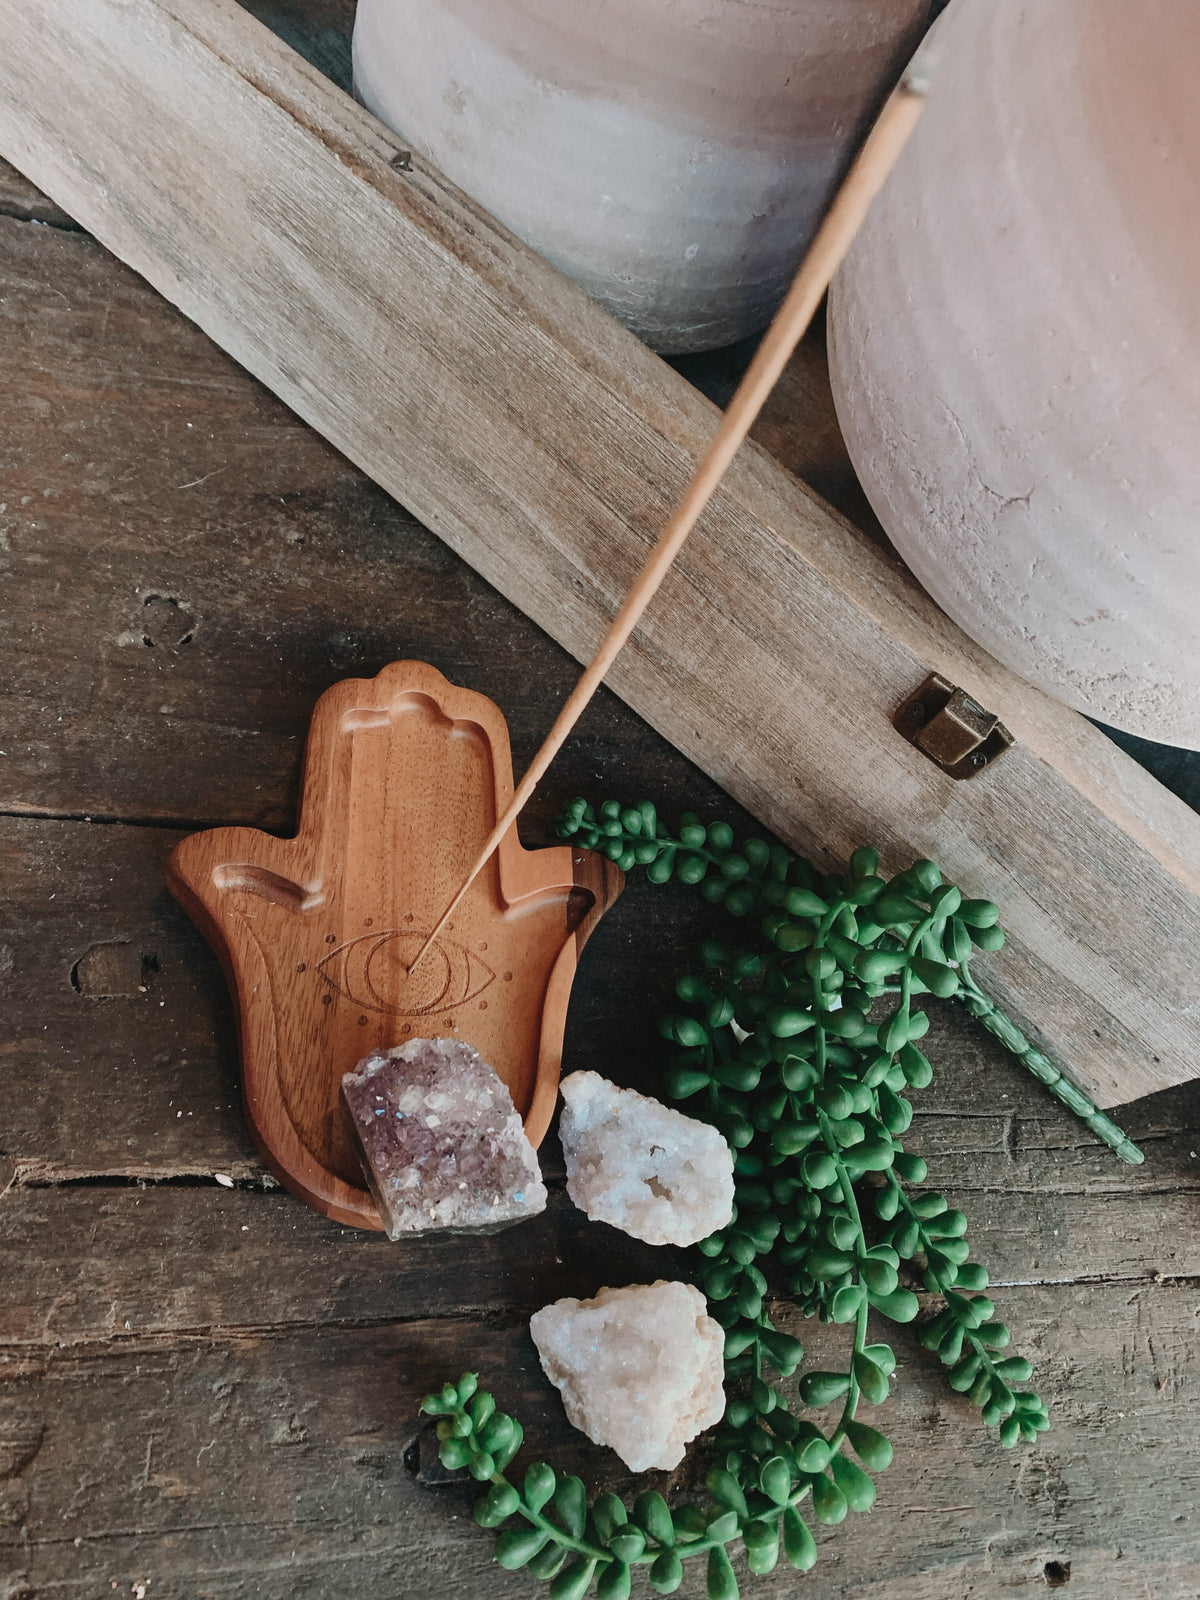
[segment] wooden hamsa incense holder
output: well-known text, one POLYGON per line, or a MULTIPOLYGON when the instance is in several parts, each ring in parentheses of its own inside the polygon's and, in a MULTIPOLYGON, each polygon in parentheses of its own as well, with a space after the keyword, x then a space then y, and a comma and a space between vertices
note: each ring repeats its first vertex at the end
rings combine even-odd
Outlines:
POLYGON ((535 1145, 549 1126, 556 1099, 566 1012, 579 951, 624 884, 620 869, 598 854, 565 846, 527 851, 511 829, 414 972, 407 970, 514 791, 504 716, 487 697, 454 686, 429 665, 407 660, 390 665, 374 679, 341 681, 320 697, 309 729, 298 836, 284 841, 251 828, 222 828, 191 836, 173 852, 167 884, 220 957, 238 1015, 244 1104, 252 1134, 267 1165, 292 1192, 334 1220, 368 1228, 382 1225, 362 1175, 339 1095, 341 1079, 366 1053, 417 1037, 461 1037, 475 1046, 505 1081, 535 1145))

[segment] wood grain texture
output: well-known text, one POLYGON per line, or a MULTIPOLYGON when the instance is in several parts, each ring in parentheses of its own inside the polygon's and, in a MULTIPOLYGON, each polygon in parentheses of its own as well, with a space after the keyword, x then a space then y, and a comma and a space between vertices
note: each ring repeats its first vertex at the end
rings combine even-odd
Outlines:
MULTIPOLYGON (((581 659, 589 656, 715 423, 711 406, 417 159, 405 174, 389 164, 399 142, 232 4, 71 7, 17 0, 6 9, 0 149, 581 659)), ((1087 724, 1005 673, 964 640, 897 567, 760 452, 745 452, 612 679, 619 693, 771 827, 792 841, 840 858, 867 838, 882 845, 886 866, 931 853, 972 892, 996 898, 1015 937, 1004 961, 989 962, 988 985, 1105 1105, 1191 1076, 1197 1053, 1195 974, 1200 958, 1200 824, 1087 724), (1020 745, 981 781, 957 785, 898 739, 889 716, 932 668, 959 684, 1014 730, 1020 745)))
MULTIPOLYGON (((327 1600, 332 1593, 519 1600, 537 1592, 528 1574, 506 1574, 490 1563, 491 1540, 472 1524, 470 1492, 454 1484, 431 1489, 418 1475, 418 1400, 469 1356, 502 1405, 522 1415, 529 1451, 602 1487, 627 1493, 635 1484, 611 1456, 567 1428, 558 1398, 543 1381, 523 1320, 493 1319, 485 1335, 472 1317, 443 1317, 315 1329, 225 1328, 38 1349, 5 1349, 8 1405, 1 1434, 10 1466, 4 1557, 15 1591, 92 1600, 115 1583, 128 1596, 140 1581, 170 1600, 327 1600)), ((1011 1291, 1005 1309, 1028 1334, 1057 1425, 1023 1460, 998 1450, 916 1351, 904 1351, 887 1424, 899 1452, 870 1517, 819 1533, 822 1556, 803 1589, 816 1600, 943 1600, 1043 1593, 1048 1562, 1070 1563, 1071 1592, 1096 1600, 1193 1600, 1200 1578, 1196 1525, 1194 1297, 1189 1287, 1164 1283, 1137 1291, 1094 1285, 1011 1291)), ((803 1328, 816 1362, 836 1359, 839 1329, 803 1328)), ((796 1594, 795 1574, 780 1568, 752 1590, 764 1600, 796 1594)), ((688 1493, 682 1473, 641 1476, 673 1497, 688 1493)))
MULTIPOLYGON (((545 1167, 552 1194, 546 1211, 511 1237, 482 1235, 467 1242, 415 1237, 396 1247, 377 1235, 337 1225, 300 1208, 288 1194, 245 1182, 233 1187, 162 1182, 131 1186, 15 1184, 3 1202, 6 1291, 0 1313, 0 1342, 13 1346, 75 1346, 123 1336, 199 1335, 216 1328, 297 1328, 477 1314, 521 1318, 563 1294, 590 1296, 608 1282, 645 1282, 689 1270, 683 1253, 646 1246, 607 1226, 589 1224, 564 1193, 560 1157, 552 1141, 545 1167), (139 1259, 156 1263, 151 1275, 130 1270, 139 1259)), ((1037 1124, 1024 1124, 1016 1152, 977 1149, 1003 1128, 999 1116, 948 1117, 936 1108, 948 1091, 942 1081, 927 1097, 908 1144, 930 1161, 931 1182, 968 1213, 973 1253, 986 1262, 1002 1316, 1012 1289, 1098 1284, 1133 1295, 1164 1281, 1200 1283, 1200 1243, 1194 1226, 1200 1182, 1185 1173, 1197 1128, 1183 1129, 1160 1153, 1153 1185, 1121 1184, 1110 1171, 1090 1173, 1082 1154, 1056 1148, 1037 1124)), ((922 1360, 911 1332, 893 1329, 892 1340, 913 1363, 922 1360)), ((950 1040, 941 1076, 962 1079, 950 1040)), ((213 1167, 224 1161, 216 1141, 205 1148, 213 1167)), ((937 1372, 930 1366, 927 1387, 936 1396, 937 1372)), ((204 1142, 208 1129, 192 1126, 193 1141, 204 1142)))
MULTIPOLYGON (((316 699, 340 678, 373 675, 395 658, 416 657, 500 702, 506 714, 517 768, 526 764, 576 674, 572 658, 137 277, 87 236, 0 218, 0 358, 8 386, 5 562, 22 604, 0 610, 7 668, 0 686, 7 729, 3 803, 12 810, 130 820, 246 825, 294 833, 304 741, 316 699)), ((535 797, 529 825, 543 832, 564 797, 598 783, 651 792, 662 765, 638 737, 642 725, 611 693, 603 690, 558 761, 545 797, 535 797)), ((705 806, 721 803, 718 787, 691 767, 696 792, 705 806)))
POLYGON ((419 968, 413 965, 447 899, 514 792, 507 728, 498 707, 483 695, 454 686, 427 663, 392 662, 374 680, 347 679, 326 691, 316 706, 308 739, 299 830, 290 841, 247 829, 216 829, 194 835, 175 848, 167 867, 168 886, 218 952, 238 1013, 243 1102, 253 1135, 271 1171, 308 1205, 339 1221, 380 1230, 379 1209, 366 1187, 340 1092, 342 1078, 368 1054, 420 1036, 459 1037, 474 1045, 507 1086, 535 1147, 542 1140, 556 1107, 566 1013, 580 949, 623 885, 621 870, 596 853, 564 846, 528 852, 511 828, 419 968))
MULTIPOLYGON (((216 957, 163 887, 167 858, 184 836, 180 830, 11 817, 0 820, 0 959, 6 975, 6 1045, 0 1056, 0 1101, 6 1106, 3 1144, 19 1186, 52 1186, 88 1180, 212 1183, 218 1171, 256 1190, 269 1183, 238 1111, 236 1022, 216 957), (119 982, 97 989, 81 982, 81 964, 94 950, 121 954, 119 982)), ((918 1099, 913 1138, 934 1166, 932 1181, 979 1198, 968 1209, 999 1218, 1011 1193, 1031 1196, 1021 1239, 1003 1270, 1018 1273, 1020 1252, 1046 1248, 1035 1223, 1038 1208, 1055 1209, 1059 1192, 1075 1196, 1080 1206, 1069 1247, 1088 1235, 1087 1214, 1123 1216, 1127 1200, 1142 1217, 1161 1202, 1183 1221, 1200 1193, 1200 1086, 1193 1084, 1139 1102, 1123 1120, 1148 1157, 1144 1168, 1125 1169, 954 1004, 931 1002, 930 1057, 952 1061, 954 1070, 918 1099)), ((723 922, 680 885, 651 886, 639 872, 592 936, 575 984, 563 1048, 571 1068, 625 1076, 633 1084, 653 1086, 662 1061, 655 1021, 671 1005, 674 975, 690 967, 698 940, 723 922)), ((658 750, 657 792, 681 806, 699 781, 683 760, 644 734, 643 760, 658 750)), ((550 1176, 563 1176, 553 1140, 541 1152, 550 1176)), ((1169 1261, 1151 1252, 1146 1270, 1168 1272, 1169 1261)), ((1038 1259, 1027 1263, 1053 1275, 1065 1267, 1038 1259)), ((1146 1249, 1134 1239, 1120 1259, 1146 1249)), ((1163 1237, 1163 1251, 1180 1248, 1175 1237, 1163 1237)))
POLYGON ((481 847, 467 875, 439 917, 412 964, 414 969, 534 793, 535 787, 574 728, 652 602, 689 535, 712 498, 813 319, 871 204, 893 169, 925 106, 922 92, 908 89, 907 80, 889 97, 832 202, 777 313, 766 330, 682 496, 635 577, 597 649, 521 779, 508 806, 481 847))
MULTIPOLYGON (((599 1489, 632 1487, 618 1461, 569 1429, 524 1332, 528 1312, 554 1296, 673 1271, 674 1257, 588 1222, 566 1199, 554 1135, 540 1152, 553 1195, 544 1217, 497 1239, 395 1245, 312 1214, 272 1184, 237 1106, 235 1021, 216 958, 162 885, 167 857, 197 818, 294 831, 303 738, 314 700, 333 682, 413 652, 505 707, 518 762, 532 752, 574 669, 562 651, 83 234, 12 224, 4 235, 3 358, 10 393, 6 708, 17 733, 5 804, 29 814, 0 820, 0 968, 5 986, 0 1081, 0 1444, 0 1593, 88 1600, 107 1594, 246 1600, 373 1600, 381 1594, 520 1600, 537 1586, 495 1567, 462 1488, 434 1485, 413 1408, 421 1392, 474 1364, 529 1427, 531 1445, 599 1489)), ((1200 1196, 1200 1084, 1143 1099, 1122 1117, 1149 1157, 1137 1171, 1121 1167, 951 1004, 936 1006, 927 1050, 938 1068, 908 1138, 970 1220, 972 1241, 1000 1284, 995 1297, 1055 1409, 1055 1428, 1029 1452, 1002 1453, 904 1330, 894 1332, 903 1382, 880 1421, 898 1447, 875 1514, 822 1535, 822 1561, 802 1586, 816 1600, 1003 1600, 1044 1591, 1047 1562, 1071 1563, 1071 1592, 1096 1600, 1193 1600, 1200 1587, 1195 1512, 1197 1212, 1200 1196)), ((662 1062, 654 1025, 713 914, 682 886, 653 887, 636 873, 583 956, 566 1024, 566 1060, 651 1090, 662 1062)), ((603 693, 523 823, 526 844, 550 842, 553 810, 574 791, 652 794, 668 817, 689 805, 744 830, 750 819, 613 697, 603 693)), ((835 1365, 845 1333, 802 1326, 815 1365, 835 1365)), ((759 1589, 766 1600, 796 1591, 781 1573, 759 1589)))

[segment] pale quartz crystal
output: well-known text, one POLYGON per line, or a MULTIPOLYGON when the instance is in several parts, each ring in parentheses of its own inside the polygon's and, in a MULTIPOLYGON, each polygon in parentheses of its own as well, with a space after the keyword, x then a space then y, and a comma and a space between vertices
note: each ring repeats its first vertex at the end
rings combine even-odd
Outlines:
POLYGON ((611 1447, 633 1471, 675 1468, 682 1460, 686 1444, 723 1417, 724 1331, 708 1314, 704 1295, 690 1284, 660 1280, 650 1285, 603 1289, 591 1300, 564 1298, 534 1314, 529 1327, 546 1375, 562 1394, 568 1420, 595 1442, 611 1447))
POLYGON ((731 1223, 733 1207, 733 1154, 718 1130, 637 1092, 619 1088, 595 1072, 575 1072, 561 1082, 564 1107, 559 1124, 566 1165, 568 1194, 590 1219, 605 1221, 651 1244, 691 1245, 731 1223))
POLYGON ((430 1230, 472 1231, 491 1229, 533 1216, 545 1209, 547 1194, 536 1157, 505 1085, 473 1046, 459 1039, 414 1039, 390 1050, 372 1052, 342 1079, 342 1090, 365 1173, 389 1237, 430 1230))

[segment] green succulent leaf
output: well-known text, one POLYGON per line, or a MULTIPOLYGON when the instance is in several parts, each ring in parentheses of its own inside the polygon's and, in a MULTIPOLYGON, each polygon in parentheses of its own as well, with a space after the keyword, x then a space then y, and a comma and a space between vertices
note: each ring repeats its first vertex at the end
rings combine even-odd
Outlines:
POLYGON ((852 1370, 864 1398, 872 1405, 882 1404, 888 1398, 889 1388, 889 1378, 864 1351, 855 1356, 852 1370))
POLYGON ((524 1499, 533 1511, 540 1511, 553 1496, 556 1485, 556 1478, 553 1469, 543 1462, 534 1462, 526 1471, 524 1482, 524 1499))
POLYGON ((850 1386, 850 1374, 816 1370, 803 1375, 800 1384, 800 1397, 806 1405, 817 1407, 828 1405, 846 1394, 850 1386))
POLYGON ((493 1529, 519 1509, 520 1497, 516 1489, 505 1481, 494 1485, 475 1503, 475 1519, 480 1526, 493 1529))
POLYGON ((670 1594, 676 1591, 682 1582, 684 1570, 680 1557, 672 1548, 661 1552, 650 1566, 649 1573, 649 1581, 657 1592, 663 1594, 670 1594))
POLYGON ((891 1463, 893 1456, 893 1448, 889 1440, 876 1429, 856 1421, 848 1421, 845 1426, 846 1437, 863 1464, 872 1471, 884 1471, 891 1463))
POLYGON ((839 1452, 831 1459, 830 1467, 835 1483, 845 1499, 850 1510, 862 1513, 870 1510, 876 1498, 876 1489, 873 1480, 859 1466, 843 1453, 839 1452))
POLYGON ((716 1545, 709 1552, 706 1575, 708 1600, 738 1600, 740 1591, 734 1571, 727 1552, 722 1545, 716 1545))
POLYGON ((778 1562, 780 1547, 780 1530, 778 1522, 755 1522, 748 1525, 743 1533, 748 1568, 753 1575, 762 1576, 773 1571, 778 1562))
POLYGON ((556 1575, 566 1563, 571 1553, 569 1547, 551 1540, 527 1562, 528 1570, 541 1580, 548 1580, 556 1575))
POLYGON ((631 1589, 631 1576, 629 1566, 622 1560, 614 1559, 602 1568, 597 1583, 596 1590, 599 1600, 628 1600, 631 1589))
POLYGON ((718 1503, 729 1508, 742 1518, 748 1517, 749 1513, 745 1495, 741 1485, 733 1474, 721 1467, 713 1467, 708 1472, 705 1482, 709 1492, 718 1503))
POLYGON ((543 1529, 526 1526, 512 1529, 502 1533, 498 1536, 495 1548, 495 1558, 499 1565, 509 1570, 514 1570, 525 1566, 546 1544, 550 1536, 543 1529))
POLYGON ((785 1555, 790 1564, 799 1571, 808 1571, 815 1563, 818 1555, 816 1544, 811 1532, 798 1511, 790 1507, 783 1515, 782 1524, 785 1555))
POLYGON ((440 1442, 439 1455, 442 1465, 449 1470, 456 1470, 467 1466, 471 1456, 471 1449, 466 1439, 457 1437, 451 1437, 440 1442))
POLYGON ((782 1456, 774 1455, 764 1462, 759 1470, 759 1483, 762 1491, 774 1505, 784 1505, 790 1496, 792 1485, 791 1470, 782 1456))
POLYGON ((849 1509, 846 1497, 834 1479, 822 1473, 812 1479, 811 1492, 814 1511, 819 1521, 827 1525, 836 1525, 845 1519, 849 1509))
POLYGON ((675 1542, 675 1531, 670 1510, 663 1496, 655 1491, 643 1491, 635 1500, 632 1513, 633 1519, 656 1544, 669 1548, 675 1542))
POLYGON ((586 1489, 581 1479, 571 1475, 564 1475, 558 1479, 553 1494, 554 1507, 566 1532, 576 1539, 582 1538, 586 1529, 587 1515, 587 1498, 586 1489))
POLYGON ((596 1560, 576 1556, 551 1581, 549 1588, 550 1600, 581 1600, 590 1586, 596 1565, 596 1560))

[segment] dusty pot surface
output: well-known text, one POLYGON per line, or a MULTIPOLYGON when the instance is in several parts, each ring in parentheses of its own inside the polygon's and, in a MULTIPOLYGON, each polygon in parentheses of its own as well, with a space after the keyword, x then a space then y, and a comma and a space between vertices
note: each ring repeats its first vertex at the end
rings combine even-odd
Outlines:
POLYGON ((831 365, 838 411, 856 468, 884 526, 914 573, 944 609, 997 657, 1090 716, 1152 739, 1200 749, 1200 93, 1200 8, 1191 0, 1004 0, 955 0, 934 31, 939 63, 928 110, 837 279, 831 301, 831 365))
POLYGON ((929 0, 359 0, 354 37, 355 90, 363 102, 500 220, 558 266, 656 349, 682 351, 719 347, 762 327, 781 297, 861 130, 917 42, 929 0))

